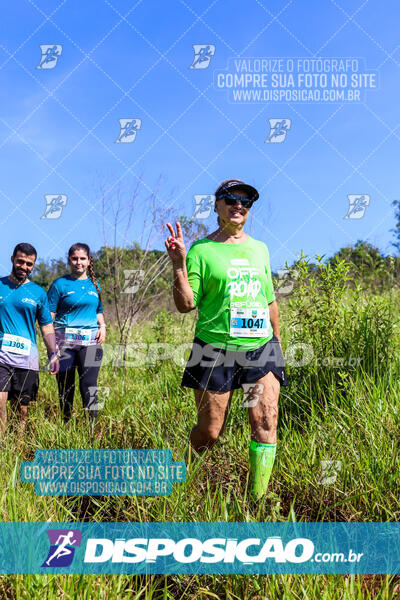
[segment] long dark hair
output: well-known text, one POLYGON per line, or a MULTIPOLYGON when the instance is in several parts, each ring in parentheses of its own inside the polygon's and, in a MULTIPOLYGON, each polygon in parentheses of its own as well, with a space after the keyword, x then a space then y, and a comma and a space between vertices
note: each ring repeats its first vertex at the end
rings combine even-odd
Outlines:
POLYGON ((99 286, 95 275, 94 268, 94 263, 93 258, 91 254, 90 248, 87 244, 83 243, 75 243, 69 248, 68 255, 69 259, 75 252, 80 250, 85 252, 89 259, 88 272, 89 276, 99 295, 99 299, 101 300, 101 294, 99 286))

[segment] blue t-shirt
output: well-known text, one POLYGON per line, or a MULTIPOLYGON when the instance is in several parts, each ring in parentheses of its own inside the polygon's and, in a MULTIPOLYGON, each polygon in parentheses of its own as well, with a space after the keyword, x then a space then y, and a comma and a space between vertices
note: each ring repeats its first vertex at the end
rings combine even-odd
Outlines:
POLYGON ((40 326, 46 325, 53 322, 50 312, 47 297, 45 290, 32 281, 19 285, 15 284, 7 277, 1 277, 0 282, 0 363, 21 368, 39 370, 39 361, 37 345, 35 322, 37 320, 40 326))
POLYGON ((98 330, 97 314, 103 312, 102 303, 96 288, 90 278, 84 279, 76 279, 70 275, 66 275, 55 280, 52 284, 48 292, 48 296, 50 311, 56 314, 54 321, 57 338, 63 340, 68 338, 69 342, 75 341, 79 345, 81 337, 84 338, 86 333, 90 335, 86 343, 91 345, 96 343, 95 337, 98 330), (72 328, 75 331, 67 331, 72 328), (82 328, 86 332, 81 332, 82 328))

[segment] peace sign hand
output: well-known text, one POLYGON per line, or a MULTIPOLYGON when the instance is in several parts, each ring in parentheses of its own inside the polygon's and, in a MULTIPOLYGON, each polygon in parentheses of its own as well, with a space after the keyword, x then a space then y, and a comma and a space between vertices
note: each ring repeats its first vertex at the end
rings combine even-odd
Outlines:
POLYGON ((179 222, 176 222, 176 234, 170 222, 166 224, 171 234, 165 242, 165 245, 169 255, 174 265, 179 267, 185 265, 186 255, 186 250, 183 238, 181 226, 179 222))

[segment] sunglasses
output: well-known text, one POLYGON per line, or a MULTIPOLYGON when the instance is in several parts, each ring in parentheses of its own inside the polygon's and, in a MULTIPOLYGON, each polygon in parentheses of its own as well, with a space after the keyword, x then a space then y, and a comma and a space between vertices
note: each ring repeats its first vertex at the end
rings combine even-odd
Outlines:
POLYGON ((247 209, 251 208, 253 204, 254 200, 249 199, 238 195, 229 194, 225 194, 221 199, 223 198, 225 202, 225 204, 231 206, 235 205, 238 201, 240 201, 242 206, 247 209))

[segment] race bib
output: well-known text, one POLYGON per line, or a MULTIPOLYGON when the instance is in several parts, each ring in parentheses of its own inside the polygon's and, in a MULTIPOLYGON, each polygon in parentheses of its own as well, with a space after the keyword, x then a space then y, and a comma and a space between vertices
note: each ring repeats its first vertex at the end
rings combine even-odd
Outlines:
POLYGON ((31 347, 31 340, 24 337, 6 333, 4 333, 3 336, 1 349, 6 352, 11 352, 17 354, 28 356, 30 355, 31 347))
POLYGON ((235 337, 256 337, 265 338, 269 336, 270 332, 270 324, 269 311, 268 307, 264 308, 243 307, 240 308, 231 306, 230 319, 230 336, 235 337))
POLYGON ((90 344, 91 338, 91 329, 67 327, 65 330, 65 342, 73 343, 74 344, 81 345, 85 346, 90 344))

